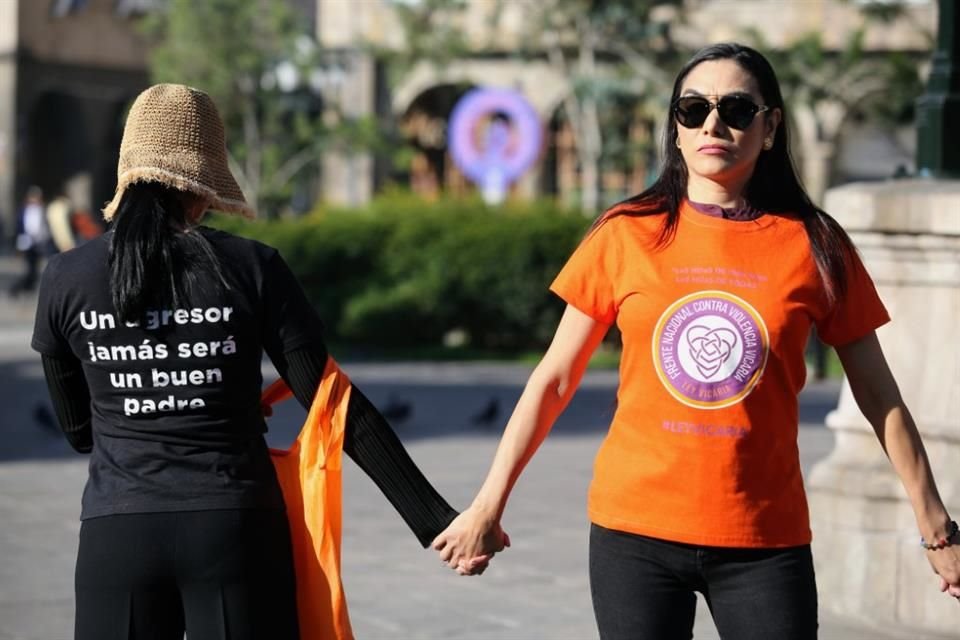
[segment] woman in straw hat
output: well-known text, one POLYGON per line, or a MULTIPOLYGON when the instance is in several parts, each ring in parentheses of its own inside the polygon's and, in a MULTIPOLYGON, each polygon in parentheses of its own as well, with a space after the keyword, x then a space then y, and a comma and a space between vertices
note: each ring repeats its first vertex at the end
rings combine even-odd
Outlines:
MULTIPOLYGON (((261 354, 265 350, 302 405, 309 407, 328 358, 320 321, 282 257, 269 246, 197 225, 207 209, 253 216, 227 166, 223 127, 214 103, 205 93, 185 86, 165 84, 151 87, 138 96, 129 113, 121 146, 116 195, 103 211, 113 228, 102 237, 52 259, 43 275, 32 345, 40 353, 57 416, 72 447, 91 454, 89 478, 83 494, 80 539, 76 570, 76 638, 83 640, 142 638, 252 638, 290 639, 298 637, 295 591, 289 532, 282 496, 263 436, 266 429, 260 404, 261 354)), ((386 422, 358 389, 353 389, 349 400, 344 450, 375 480, 425 547, 452 520, 456 513, 419 472, 386 422)))

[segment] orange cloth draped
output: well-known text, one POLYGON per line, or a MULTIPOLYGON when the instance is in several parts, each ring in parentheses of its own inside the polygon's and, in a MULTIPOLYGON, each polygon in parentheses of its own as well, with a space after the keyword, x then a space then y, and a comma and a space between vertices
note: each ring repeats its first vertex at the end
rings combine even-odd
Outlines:
MULTIPOLYGON (((271 456, 283 493, 290 525, 297 585, 297 600, 301 639, 306 640, 352 640, 353 636, 340 574, 340 552, 342 529, 342 452, 351 383, 332 358, 328 358, 321 382, 301 432, 288 451, 271 449, 271 456)), ((271 405, 291 397, 292 393, 283 380, 278 380, 263 392, 262 404, 271 405)))

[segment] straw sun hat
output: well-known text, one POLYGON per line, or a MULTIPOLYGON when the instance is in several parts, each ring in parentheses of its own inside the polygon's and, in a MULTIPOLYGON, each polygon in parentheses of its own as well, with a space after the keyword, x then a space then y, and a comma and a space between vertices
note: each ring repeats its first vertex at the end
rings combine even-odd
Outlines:
POLYGON ((223 124, 215 105, 206 93, 183 85, 159 84, 146 89, 137 97, 127 117, 120 149, 116 191, 113 199, 103 210, 104 218, 109 221, 114 216, 127 186, 136 182, 156 182, 206 198, 211 209, 254 218, 254 211, 246 202, 242 192, 228 167, 223 124))

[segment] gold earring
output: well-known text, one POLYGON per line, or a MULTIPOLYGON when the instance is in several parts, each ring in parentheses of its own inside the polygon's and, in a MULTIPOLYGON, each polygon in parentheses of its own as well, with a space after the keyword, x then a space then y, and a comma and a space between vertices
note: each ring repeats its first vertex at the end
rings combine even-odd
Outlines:
POLYGON ((679 136, 677 136, 676 141, 675 143, 678 149, 681 148, 681 144, 679 136))
POLYGON ((763 147, 766 150, 772 149, 774 142, 772 138, 768 138, 764 140, 763 147))

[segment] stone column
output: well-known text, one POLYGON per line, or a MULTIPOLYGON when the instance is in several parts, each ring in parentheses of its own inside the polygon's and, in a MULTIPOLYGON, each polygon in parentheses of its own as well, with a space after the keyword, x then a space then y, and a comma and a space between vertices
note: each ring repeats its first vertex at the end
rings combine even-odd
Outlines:
MULTIPOLYGON (((374 160, 370 151, 343 149, 328 151, 322 157, 322 182, 324 199, 331 203, 354 207, 366 204, 372 198, 374 186, 374 160)), ((347 63, 343 84, 332 97, 345 118, 369 117, 375 115, 376 101, 376 76, 375 63, 372 55, 355 51, 344 54, 344 59, 347 63)))
POLYGON ((17 107, 17 74, 18 52, 18 2, 0 2, 0 253, 13 244, 10 241, 15 233, 18 203, 15 191, 16 187, 17 107))
MULTIPOLYGON (((920 429, 941 494, 953 519, 960 519, 960 181, 906 180, 846 185, 827 192, 826 209, 840 221, 855 241, 893 320, 877 333, 903 396, 920 429)), ((914 515, 903 488, 867 421, 860 413, 845 380, 837 408, 827 416, 827 425, 837 437, 832 453, 813 468, 808 483, 820 608, 880 626, 956 634, 960 628, 960 609, 956 600, 938 592, 938 583, 920 547, 914 515)))

